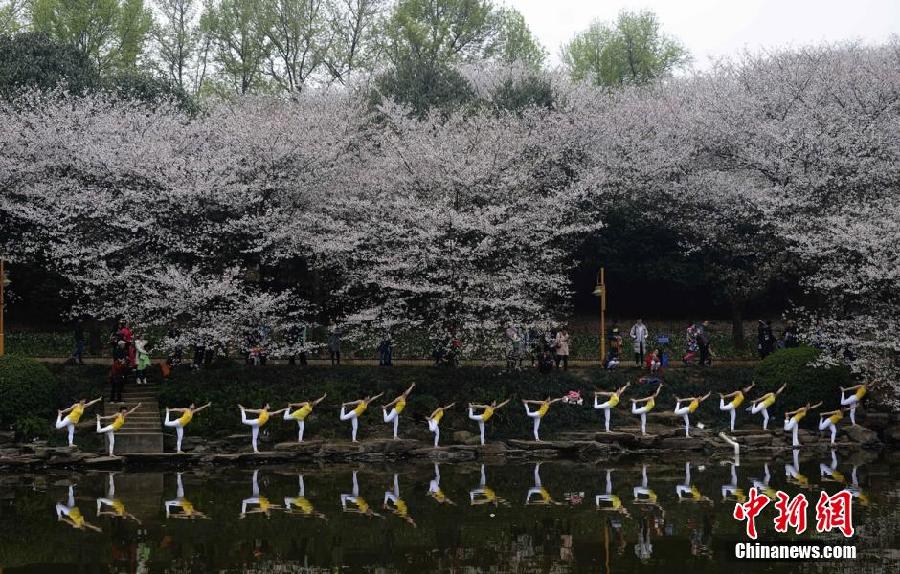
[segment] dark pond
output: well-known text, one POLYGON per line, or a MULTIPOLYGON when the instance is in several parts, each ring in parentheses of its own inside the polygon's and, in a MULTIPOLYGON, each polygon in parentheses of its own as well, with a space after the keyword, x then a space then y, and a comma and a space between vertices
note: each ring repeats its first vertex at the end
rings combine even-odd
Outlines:
POLYGON ((679 454, 629 459, 593 465, 570 462, 469 464, 423 464, 305 467, 270 467, 184 472, 80 473, 0 476, 0 566, 4 573, 35 572, 537 572, 557 573, 580 572, 897 572, 900 565, 900 482, 887 461, 860 454, 844 458, 825 451, 769 460, 711 460, 679 454), (732 517, 736 499, 742 499, 753 485, 808 495, 810 528, 802 536, 775 533, 771 504, 757 520, 761 541, 818 541, 857 546, 857 560, 806 562, 735 561, 734 542, 745 541, 744 525, 732 517), (814 505, 821 490, 834 494, 845 487, 853 493, 854 538, 816 533, 814 505))

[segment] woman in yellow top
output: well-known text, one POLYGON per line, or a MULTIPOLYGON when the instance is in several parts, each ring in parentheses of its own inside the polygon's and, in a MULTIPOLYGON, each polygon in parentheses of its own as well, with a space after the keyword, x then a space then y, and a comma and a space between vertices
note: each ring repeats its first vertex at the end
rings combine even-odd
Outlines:
POLYGON ((604 511, 611 511, 620 513, 627 517, 629 516, 629 512, 622 503, 621 498, 617 495, 613 494, 613 487, 611 477, 612 470, 606 469, 606 486, 604 494, 595 495, 595 506, 597 510, 604 511), (601 502, 606 503, 608 504, 601 504, 601 502))
POLYGON ((298 475, 298 495, 295 497, 284 497, 284 511, 288 514, 298 514, 305 517, 313 517, 327 520, 327 517, 322 513, 315 510, 313 505, 305 496, 305 484, 303 474, 298 475))
POLYGON ((98 517, 104 515, 116 518, 129 519, 134 520, 139 524, 142 522, 132 514, 127 512, 125 507, 121 500, 115 497, 115 490, 114 473, 110 472, 108 475, 108 483, 106 496, 97 499, 97 509, 96 513, 98 517), (104 505, 110 507, 111 511, 101 511, 104 505))
POLYGON ((863 384, 847 387, 841 387, 841 405, 850 407, 849 412, 852 426, 856 426, 855 415, 856 409, 859 403, 867 393, 867 385, 863 384), (845 396, 845 392, 854 391, 850 396, 845 396))
POLYGON ((848 409, 835 409, 837 410, 828 411, 819 413, 820 418, 818 427, 821 432, 826 429, 830 429, 831 435, 831 444, 834 445, 837 432, 837 428, 836 426, 839 421, 843 419, 843 411, 848 409))
POLYGON ((541 463, 536 463, 533 471, 534 477, 534 486, 528 490, 526 497, 525 505, 540 506, 560 505, 561 503, 554 501, 548 491, 542 485, 540 474, 540 467, 541 463), (537 500, 532 500, 532 496, 537 496, 537 500))
POLYGON ((699 406, 699 405, 709 397, 711 393, 708 393, 701 397, 690 397, 680 398, 676 397, 676 403, 674 413, 677 416, 682 416, 685 423, 685 436, 689 438, 689 430, 690 426, 689 415, 693 413, 699 406), (682 407, 681 402, 689 403, 682 407))
POLYGON ((258 441, 259 429, 266 424, 271 416, 280 414, 287 409, 280 409, 276 411, 270 411, 270 406, 267 402, 262 409, 248 409, 238 404, 241 413, 242 423, 251 427, 252 431, 252 444, 253 452, 258 454, 258 441), (254 419, 247 419, 247 413, 258 414, 258 417, 254 419))
POLYGON ((123 405, 116 414, 105 416, 96 415, 96 433, 106 434, 108 446, 108 451, 110 456, 114 456, 115 434, 125 423, 125 418, 140 408, 142 403, 138 403, 136 406, 129 410, 123 405), (114 421, 106 426, 101 428, 101 421, 111 419, 114 421))
POLYGON ((641 485, 633 487, 634 504, 644 504, 654 506, 658 506, 658 496, 653 490, 649 488, 647 474, 647 464, 642 464, 642 478, 641 485))
POLYGON ((610 431, 610 425, 611 409, 616 407, 620 402, 622 393, 631 385, 627 383, 615 391, 594 391, 594 408, 604 410, 605 420, 605 430, 608 434, 610 431), (599 403, 599 397, 602 396, 609 397, 604 403, 599 403))
POLYGON ((383 415, 383 422, 388 423, 393 422, 393 438, 398 440, 399 414, 405 409, 409 395, 415 387, 415 382, 408 389, 389 403, 382 405, 383 415))
POLYGON ((371 518, 375 517, 382 518, 382 516, 374 512, 369 504, 359 494, 359 488, 357 476, 357 471, 353 471, 352 476, 353 485, 351 494, 341 494, 341 500, 342 510, 347 513, 353 513, 362 515, 371 518))
POLYGON ((268 519, 271 515, 271 510, 280 508, 280 506, 271 504, 268 498, 261 496, 258 481, 258 475, 259 469, 255 469, 252 476, 252 496, 243 500, 239 518, 244 519, 247 514, 255 514, 259 513, 264 514, 268 519), (257 509, 248 510, 249 505, 256 505, 257 509))
POLYGON ((182 472, 177 472, 177 482, 176 499, 165 501, 166 518, 187 519, 210 519, 202 512, 196 510, 193 504, 185 496, 182 478, 182 472), (181 512, 172 512, 176 508, 181 509, 181 512))
POLYGON ((494 415, 495 411, 500 409, 510 402, 509 398, 498 405, 496 400, 489 405, 485 405, 469 403, 469 409, 468 416, 470 420, 478 421, 480 431, 481 445, 484 446, 485 442, 485 423, 494 415), (481 409, 480 413, 476 415, 474 411, 476 409, 481 409))
POLYGON ((550 407, 554 403, 562 400, 562 397, 553 399, 548 395, 543 401, 531 400, 522 400, 527 416, 533 419, 533 431, 535 442, 541 442, 539 435, 539 428, 542 418, 546 415, 550 407), (529 409, 529 405, 538 405, 538 407, 534 410, 529 409))
POLYGON ((212 402, 208 402, 207 404, 200 407, 195 407, 195 403, 191 403, 189 407, 185 408, 166 408, 166 417, 164 423, 165 427, 175 427, 177 436, 176 452, 180 454, 182 453, 181 447, 184 433, 184 429, 191 421, 194 415, 210 406, 212 402), (172 420, 170 419, 170 410, 181 414, 178 419, 172 420))
POLYGON ((631 399, 632 405, 632 414, 639 414, 641 418, 641 431, 642 435, 646 435, 646 413, 653 409, 655 406, 655 398, 657 397, 663 386, 663 382, 660 382, 659 386, 653 394, 647 397, 640 399, 631 399), (638 407, 637 403, 644 403, 644 407, 638 407))
POLYGON ((394 472, 393 479, 393 490, 389 491, 385 491, 383 508, 390 511, 398 517, 414 527, 416 527, 415 520, 409 514, 407 503, 402 499, 399 488, 398 475, 394 472))
POLYGON ((792 436, 793 437, 792 446, 797 447, 801 446, 798 437, 798 424, 800 420, 805 417, 808 411, 819 407, 822 403, 821 402, 811 406, 808 402, 806 406, 792 411, 785 412, 784 431, 793 433, 792 436))
POLYGON ((492 504, 496 507, 500 505, 509 506, 506 500, 497 496, 494 490, 486 485, 486 479, 485 466, 482 462, 481 466, 479 487, 470 490, 470 505, 473 506, 492 504))
POLYGON ((357 442, 358 419, 366 410, 371 402, 382 396, 383 392, 373 396, 368 396, 361 400, 346 402, 341 405, 340 420, 342 421, 351 420, 351 434, 352 442, 357 442), (346 411, 347 407, 353 407, 350 411, 346 411))
POLYGON ((101 528, 87 522, 80 510, 76 505, 74 495, 74 486, 68 486, 68 498, 66 504, 61 503, 57 503, 55 507, 57 520, 68 524, 78 530, 82 530, 89 529, 98 532, 102 532, 101 528))
POLYGON ((89 402, 85 399, 82 399, 68 408, 62 410, 58 410, 58 415, 56 420, 55 427, 58 430, 66 427, 68 431, 68 447, 74 446, 74 436, 75 428, 86 409, 102 400, 102 396, 89 402))
POLYGON ((752 414, 756 414, 762 412, 764 420, 762 429, 766 431, 769 420, 769 415, 767 409, 773 405, 778 397, 786 387, 787 384, 783 385, 773 393, 773 392, 766 393, 759 397, 750 401, 750 405, 747 410, 752 414))
POLYGON ((455 407, 455 402, 448 405, 435 409, 426 419, 428 424, 429 430, 434 433, 434 446, 436 449, 439 445, 440 430, 439 425, 444 415, 445 410, 455 407))
POLYGON ((314 407, 323 401, 327 396, 325 393, 323 396, 313 401, 306 401, 298 403, 289 403, 284 411, 284 421, 296 420, 298 427, 298 442, 303 442, 305 426, 305 420, 312 411, 314 407))
POLYGON ((430 482, 429 485, 428 495, 440 504, 448 504, 455 505, 444 493, 440 487, 440 476, 439 465, 436 461, 434 464, 434 476, 430 482))
POLYGON ((751 383, 750 385, 731 393, 725 394, 719 393, 720 397, 720 410, 730 412, 730 429, 733 433, 735 429, 736 409, 745 401, 745 393, 749 392, 754 387, 755 383, 751 383), (726 399, 731 399, 727 404, 726 399))

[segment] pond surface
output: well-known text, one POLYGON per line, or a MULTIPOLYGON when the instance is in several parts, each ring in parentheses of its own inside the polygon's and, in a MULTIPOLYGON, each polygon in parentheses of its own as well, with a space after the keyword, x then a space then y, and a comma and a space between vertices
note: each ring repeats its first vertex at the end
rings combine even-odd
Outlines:
POLYGON ((843 460, 827 451, 769 460, 709 460, 676 453, 593 465, 574 462, 427 464, 237 468, 179 473, 147 472, 0 475, 0 566, 4 573, 45 572, 550 572, 795 572, 898 572, 900 540, 900 482, 888 463, 859 455, 843 460), (744 525, 731 517, 735 504, 753 486, 807 493, 811 528, 801 536, 776 533, 772 524, 775 514, 771 504, 757 521, 761 541, 820 540, 857 546, 858 559, 835 562, 734 561, 734 542, 745 541, 744 525), (854 494, 853 518, 857 536, 848 540, 838 533, 816 534, 814 506, 821 489, 833 495, 844 487, 854 494))

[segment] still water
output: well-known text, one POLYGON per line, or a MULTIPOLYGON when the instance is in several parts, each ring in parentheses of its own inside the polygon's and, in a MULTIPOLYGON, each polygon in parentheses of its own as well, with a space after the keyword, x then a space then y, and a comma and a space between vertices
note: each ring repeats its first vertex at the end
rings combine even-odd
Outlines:
POLYGON ((900 540, 899 480, 887 462, 858 455, 843 458, 825 451, 780 459, 711 460, 676 454, 593 464, 569 462, 464 464, 342 465, 196 471, 0 475, 0 566, 3 572, 477 572, 795 572, 898 572, 900 540), (753 487, 808 494, 811 528, 799 537, 774 533, 771 504, 757 521, 761 541, 822 540, 857 546, 858 560, 837 562, 737 562, 732 558, 735 541, 744 540, 744 525, 732 519, 733 504, 753 487), (813 507, 821 489, 832 494, 846 487, 854 494, 853 518, 858 535, 848 541, 836 532, 829 536, 816 534, 813 507))

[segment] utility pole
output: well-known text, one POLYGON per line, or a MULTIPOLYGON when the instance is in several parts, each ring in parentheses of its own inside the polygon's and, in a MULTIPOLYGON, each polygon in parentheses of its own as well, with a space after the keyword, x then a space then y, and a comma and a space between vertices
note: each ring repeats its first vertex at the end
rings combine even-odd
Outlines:
POLYGON ((599 347, 599 355, 601 366, 605 360, 606 354, 605 319, 606 303, 605 270, 602 266, 598 272, 596 285, 593 294, 599 298, 600 302, 600 325, 599 332, 600 336, 599 347))

